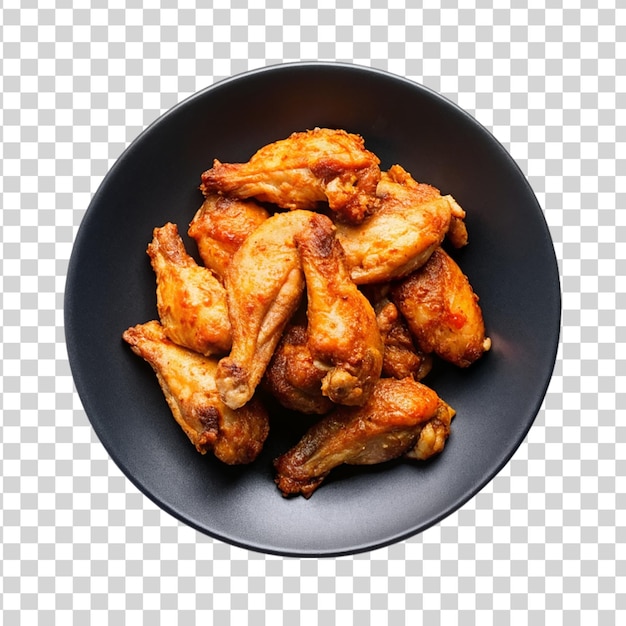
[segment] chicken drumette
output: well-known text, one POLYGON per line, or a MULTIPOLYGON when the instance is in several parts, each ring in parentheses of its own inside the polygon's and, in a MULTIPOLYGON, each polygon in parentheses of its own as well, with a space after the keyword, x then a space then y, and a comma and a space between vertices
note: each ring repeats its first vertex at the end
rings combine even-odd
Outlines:
POLYGON ((305 277, 307 294, 308 340, 307 344, 316 365, 326 372, 321 383, 322 394, 328 397, 335 403, 349 405, 363 405, 369 397, 381 373, 384 347, 373 308, 351 279, 345 261, 343 250, 335 235, 335 228, 330 220, 320 215, 319 219, 312 221, 311 228, 298 234, 296 241, 305 277))
POLYGON ((389 171, 383 173, 376 190, 378 208, 374 214, 359 225, 337 223, 337 237, 344 249, 351 276, 356 284, 380 283, 404 276, 425 263, 447 234, 454 216, 455 222, 455 242, 460 245, 462 239, 457 230, 464 228, 464 212, 451 196, 441 196, 438 190, 426 184, 416 182, 400 165, 394 165, 389 171))
POLYGON ((363 407, 339 407, 315 423, 292 449, 276 459, 274 463, 277 474, 275 480, 284 496, 301 494, 308 499, 333 469, 341 464, 360 465, 377 464, 408 454, 414 458, 424 458, 441 450, 447 436, 440 425, 449 424, 454 412, 434 391, 411 378, 400 379, 379 379, 368 402, 363 407), (419 446, 421 432, 431 420, 437 420, 435 432, 439 437, 429 435, 417 454, 413 451, 419 446))
POLYGON ((204 355, 221 354, 227 353, 231 346, 231 327, 228 314, 226 292, 223 286, 209 269, 197 265, 195 261, 186 251, 175 224, 167 223, 162 227, 154 229, 152 242, 148 246, 147 251, 156 275, 157 287, 156 292, 158 313, 166 335, 174 342, 204 355))
POLYGON ((441 248, 437 248, 425 265, 413 273, 391 290, 391 298, 407 321, 408 327, 423 352, 436 354, 445 360, 462 367, 467 367, 490 349, 491 341, 486 337, 482 311, 478 303, 478 297, 474 292, 468 279, 454 260, 441 248))
POLYGON ((339 219, 352 223, 358 223, 375 209, 375 191, 380 175, 378 156, 365 149, 362 137, 339 130, 316 128, 308 131, 294 133, 287 138, 268 144, 259 150, 245 163, 225 163, 215 160, 212 168, 203 173, 201 187, 206 194, 215 192, 239 198, 255 198, 261 201, 270 202, 287 209, 316 209, 319 202, 326 202, 339 219))
POLYGON ((269 431, 268 416, 262 404, 255 397, 244 407, 235 411, 226 406, 220 399, 215 383, 217 359, 204 356, 175 344, 166 336, 162 327, 156 320, 128 328, 122 336, 135 353, 147 361, 154 370, 167 402, 175 419, 199 452, 203 454, 211 450, 218 459, 228 464, 244 464, 252 462, 259 454, 269 431))

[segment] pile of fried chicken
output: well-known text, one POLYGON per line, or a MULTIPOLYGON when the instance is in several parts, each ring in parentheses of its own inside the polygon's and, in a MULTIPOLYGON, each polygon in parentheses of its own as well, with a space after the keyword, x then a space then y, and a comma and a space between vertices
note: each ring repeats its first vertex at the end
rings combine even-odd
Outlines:
POLYGON ((318 417, 299 442, 274 461, 277 485, 283 495, 311 495, 334 468, 342 464, 374 464, 401 457, 424 460, 443 450, 455 410, 422 382, 436 357, 466 368, 490 348, 478 299, 465 275, 444 247, 457 249, 468 243, 464 212, 454 199, 429 185, 417 182, 399 164, 381 172, 379 158, 365 147, 363 137, 341 130, 314 128, 264 146, 245 163, 222 163, 217 160, 201 176, 202 204, 187 229, 197 246, 201 266, 186 250, 175 223, 156 228, 147 250, 155 274, 158 319, 126 329, 122 336, 134 351, 151 365, 175 419, 201 454, 209 451, 226 464, 249 464, 257 458, 269 433, 270 419, 264 398, 269 394, 290 410, 318 417))

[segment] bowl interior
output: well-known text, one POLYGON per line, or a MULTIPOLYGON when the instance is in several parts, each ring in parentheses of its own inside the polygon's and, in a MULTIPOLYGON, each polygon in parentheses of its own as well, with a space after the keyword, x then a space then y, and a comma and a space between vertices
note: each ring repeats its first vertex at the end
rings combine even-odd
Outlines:
MULTIPOLYGON (((267 68, 222 81, 182 102, 149 127, 118 160, 96 193, 79 230, 69 268, 66 296, 66 334, 71 366, 78 391, 94 429, 113 459, 140 490, 177 518, 214 537, 255 550, 288 555, 334 555, 372 549, 415 534, 457 509, 489 481, 517 450, 539 409, 554 367, 560 320, 560 295, 558 273, 551 239, 541 210, 523 174, 502 146, 472 117, 442 97, 410 81, 377 70, 340 64, 303 63, 267 68), (156 317, 154 277, 145 251, 154 227, 173 220, 183 234, 202 200, 198 187, 200 175, 217 158, 223 161, 245 161, 264 144, 315 126, 340 128, 363 135, 367 147, 380 157, 382 168, 398 163, 419 179, 453 195, 466 212, 470 244, 455 256, 479 296, 494 349, 467 371, 441 366, 426 381, 458 411, 444 454, 424 464, 397 462, 366 468, 339 468, 310 499, 282 499, 273 482, 272 459, 293 444, 307 425, 306 420, 275 408, 270 437, 262 454, 253 465, 234 469, 196 452, 171 416, 151 369, 127 348, 120 336, 127 327, 156 317)), ((185 236, 191 253, 194 244, 185 236)))

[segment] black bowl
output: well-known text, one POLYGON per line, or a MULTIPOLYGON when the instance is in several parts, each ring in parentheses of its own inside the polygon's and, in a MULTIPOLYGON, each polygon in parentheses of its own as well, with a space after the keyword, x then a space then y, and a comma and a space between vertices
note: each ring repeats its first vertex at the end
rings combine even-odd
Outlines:
POLYGON ((498 473, 520 445, 540 409, 555 363, 560 323, 560 286, 554 250, 544 216, 525 177, 501 144, 469 114, 435 92, 398 76, 370 68, 338 63, 293 63, 264 68, 221 81, 176 105, 139 136, 118 160, 97 191, 79 229, 69 267, 65 303, 66 339, 76 387, 95 431, 112 458, 138 488, 172 516, 215 538, 257 551, 294 556, 325 556, 355 553, 387 545, 423 531, 460 507, 498 473), (262 455, 249 467, 227 467, 208 455, 199 455, 173 420, 152 370, 124 344, 120 336, 127 327, 156 317, 154 277, 145 251, 154 227, 173 220, 183 233, 202 200, 198 187, 200 175, 217 158, 223 161, 245 161, 264 144, 316 126, 339 128, 363 135, 367 147, 379 155, 383 168, 399 162, 418 179, 454 196, 466 211, 470 243, 456 258, 479 294, 493 349, 469 370, 440 367, 426 381, 458 411, 445 452, 427 463, 393 462, 371 467, 337 468, 310 500, 282 498, 273 481, 272 459, 293 444, 308 423, 278 410, 272 415, 272 430, 262 455))

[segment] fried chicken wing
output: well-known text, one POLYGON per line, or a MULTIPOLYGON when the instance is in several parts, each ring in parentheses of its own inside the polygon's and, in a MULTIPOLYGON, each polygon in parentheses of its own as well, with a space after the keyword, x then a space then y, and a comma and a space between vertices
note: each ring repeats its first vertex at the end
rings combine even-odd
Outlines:
POLYGON ((224 402, 232 408, 240 408, 250 399, 262 378, 286 325, 298 306, 304 289, 304 277, 295 240, 297 234, 308 229, 312 221, 324 216, 308 211, 294 211, 276 214, 265 221, 246 239, 235 255, 225 278, 233 340, 231 353, 220 361, 217 373, 217 385, 224 402))
POLYGON ((391 298, 406 320, 410 330, 424 353, 435 353, 444 359, 461 367, 466 367, 475 361, 486 351, 490 349, 491 341, 485 334, 484 320, 477 296, 474 292, 467 278, 454 260, 441 248, 437 248, 425 265, 413 273, 392 290, 391 298))
POLYGON ((363 407, 339 407, 315 423, 294 447, 274 461, 276 473, 275 481, 284 496, 301 494, 308 499, 333 469, 341 464, 362 465, 376 464, 402 456, 416 446, 422 429, 426 423, 437 415, 441 401, 434 391, 411 378, 400 379, 386 378, 378 381, 368 402, 363 407))
POLYGON ((225 163, 215 160, 212 168, 202 174, 202 188, 205 193, 217 192, 240 198, 253 198, 273 203, 283 208, 315 210, 320 202, 326 202, 341 220, 357 223, 374 210, 373 199, 380 174, 378 157, 365 149, 362 137, 339 130, 316 128, 308 131, 292 133, 288 138, 266 145, 259 150, 245 163, 225 163))
POLYGON ((449 229, 453 215, 465 215, 451 196, 441 196, 438 190, 429 185, 417 182, 400 165, 395 165, 388 171, 382 173, 376 192, 379 209, 361 224, 337 224, 337 236, 345 251, 351 277, 356 284, 378 283, 404 276, 425 263, 435 249, 440 245, 449 229))
POLYGON ((385 298, 377 303, 375 307, 377 321, 384 345, 384 354, 382 372, 384 376, 400 379, 411 376, 417 380, 422 380, 430 371, 432 367, 432 357, 423 353, 414 343, 409 330, 395 305, 385 298))
POLYGON ((264 208, 252 200, 242 200, 224 197, 217 194, 209 194, 189 225, 188 233, 196 242, 199 254, 205 266, 209 268, 223 281, 228 267, 234 254, 249 235, 269 217, 269 212, 264 208))
POLYGON ((316 365, 308 343, 309 336, 307 330, 306 324, 295 324, 289 326, 284 333, 282 338, 265 373, 264 386, 285 408, 307 414, 325 414, 333 408, 334 404, 328 397, 322 394, 322 380, 328 371, 316 365))
POLYGON ((342 247, 335 236, 335 228, 331 220, 319 214, 312 222, 310 228, 298 234, 296 240, 305 277, 307 294, 308 346, 316 365, 327 372, 322 380, 322 393, 336 403, 350 405, 361 405, 365 403, 381 373, 384 348, 376 320, 376 315, 369 301, 358 289, 349 276, 342 247))
POLYGON ((231 327, 228 314, 225 288, 209 269, 197 265, 195 261, 186 251, 175 224, 167 223, 162 227, 154 229, 152 242, 148 245, 147 252, 156 275, 157 287, 156 292, 158 313, 166 334, 174 342, 206 355, 227 353, 231 346, 231 327))
POLYGON ((173 416, 198 451, 203 454, 211 450, 218 459, 228 464, 244 464, 252 462, 259 454, 269 431, 268 416, 262 404, 255 398, 244 407, 234 412, 220 400, 215 383, 217 359, 203 356, 173 343, 166 335, 161 325, 156 320, 129 328, 124 332, 123 337, 135 353, 147 361, 156 373, 157 378, 173 416))

